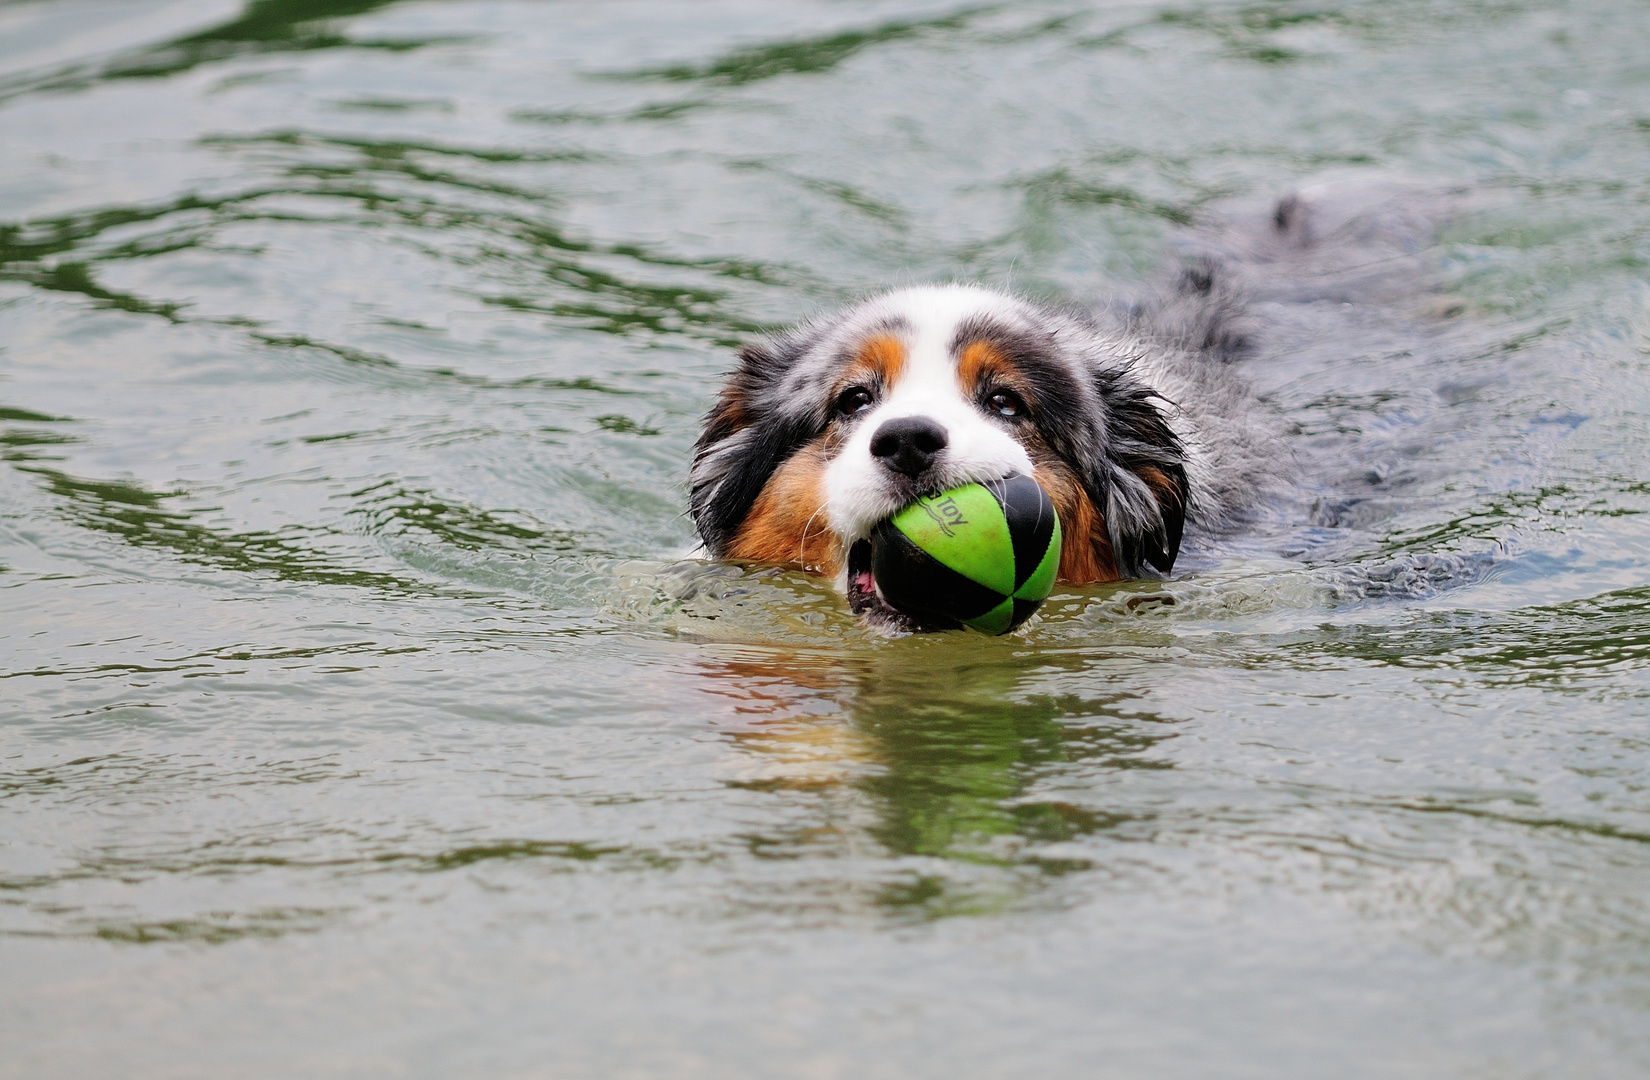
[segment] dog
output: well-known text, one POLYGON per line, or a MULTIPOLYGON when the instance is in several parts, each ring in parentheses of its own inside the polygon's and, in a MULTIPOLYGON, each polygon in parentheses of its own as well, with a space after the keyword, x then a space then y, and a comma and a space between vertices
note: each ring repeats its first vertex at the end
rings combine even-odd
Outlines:
POLYGON ((1237 528, 1287 466, 1276 419, 1268 415, 1234 367, 1250 350, 1242 301, 1216 260, 1201 259, 1154 301, 1123 307, 1055 306, 972 285, 915 286, 882 293, 744 347, 705 420, 690 472, 690 510, 704 552, 712 558, 792 567, 834 578, 852 611, 876 628, 895 634, 930 629, 881 601, 872 576, 870 534, 875 525, 918 497, 1019 472, 1034 477, 1050 495, 1063 525, 1058 581, 1078 586, 1170 572, 1189 536, 1217 536, 1237 528))

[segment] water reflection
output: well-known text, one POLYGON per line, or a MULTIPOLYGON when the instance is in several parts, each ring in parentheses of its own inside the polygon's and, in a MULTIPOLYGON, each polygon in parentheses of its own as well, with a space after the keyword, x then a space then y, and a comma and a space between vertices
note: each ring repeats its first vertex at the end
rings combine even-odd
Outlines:
MULTIPOLYGON (((152 204, 113 206, 0 225, 0 281, 16 281, 54 292, 80 294, 99 307, 161 317, 173 323, 207 323, 239 328, 267 346, 319 348, 349 362, 389 368, 399 366, 387 358, 313 336, 260 329, 268 320, 238 312, 211 312, 205 298, 163 299, 111 288, 100 280, 100 268, 194 252, 225 252, 253 226, 300 227, 318 225, 401 229, 417 247, 450 263, 476 269, 486 276, 474 292, 482 304, 555 321, 561 325, 616 335, 685 335, 730 348, 764 328, 728 309, 725 283, 792 284, 799 275, 778 266, 737 258, 681 258, 634 242, 606 243, 578 237, 545 209, 546 201, 557 201, 557 184, 507 182, 495 173, 528 164, 580 166, 592 157, 576 150, 540 152, 329 136, 286 130, 249 136, 203 138, 200 145, 242 158, 262 175, 257 182, 218 196, 191 194, 152 204)), ((259 232, 253 242, 265 246, 270 235, 259 232)))
POLYGON ((402 38, 379 40, 355 38, 344 33, 336 20, 367 14, 390 5, 396 0, 251 0, 236 19, 156 45, 129 51, 98 65, 78 64, 47 73, 34 72, 0 82, 0 100, 20 94, 45 90, 80 89, 111 80, 174 76, 204 65, 248 55, 347 48, 404 51, 453 40, 449 38, 402 38))
POLYGON ((449 591, 440 586, 432 587, 405 577, 341 564, 322 550, 332 530, 321 527, 292 526, 279 531, 253 530, 232 533, 205 525, 166 505, 169 494, 156 493, 127 481, 87 479, 37 465, 18 465, 19 470, 38 476, 57 501, 60 516, 72 525, 120 540, 135 547, 159 550, 187 563, 250 574, 270 575, 282 581, 359 587, 403 595, 427 596, 449 591))
POLYGON ((626 77, 736 86, 791 74, 827 73, 865 49, 922 35, 963 29, 982 14, 995 10, 994 6, 980 6, 923 20, 896 20, 866 29, 847 30, 811 37, 776 41, 735 49, 699 65, 675 65, 631 74, 626 77))
POLYGON ((1474 680, 1495 685, 1536 685, 1555 689, 1584 691, 1604 686, 1612 673, 1642 670, 1650 656, 1650 632, 1643 619, 1650 588, 1634 587, 1560 604, 1519 609, 1512 618, 1458 610, 1435 613, 1425 620, 1398 625, 1364 624, 1323 628, 1306 641, 1285 643, 1281 651, 1291 662, 1302 656, 1348 658, 1413 669, 1472 673, 1474 680))
POLYGON ((830 796, 818 804, 831 822, 761 842, 764 852, 795 851, 798 845, 862 852, 866 838, 897 873, 875 895, 878 905, 936 915, 980 910, 980 869, 1008 872, 1011 894, 1035 887, 1038 881, 1091 866, 1089 854, 1066 844, 1143 818, 1092 804, 1095 772, 1173 767, 1153 751, 1172 735, 1126 691, 1103 696, 1043 692, 1042 686, 1068 685, 1092 663, 1088 658, 1020 654, 999 643, 948 634, 947 642, 907 641, 859 653, 791 655, 744 650, 737 658, 706 662, 700 669, 710 693, 733 705, 726 731, 746 759, 735 787, 830 796), (1062 776, 1080 770, 1086 779, 1069 794, 1058 791, 1062 776), (861 812, 847 812, 840 803, 846 794, 861 812), (931 862, 936 858, 957 867, 956 875, 931 862))
POLYGON ((291 1074, 339 1071, 367 1024, 432 1062, 542 1072, 546 1041, 608 1040, 582 1071, 622 1072, 611 1017, 631 1014, 683 1076, 711 1043, 740 1044, 700 1072, 1070 1073, 1195 1071, 1183 1033, 1251 1073, 1313 1076, 1335 1055, 1380 1072, 1387 1048, 1450 1040, 1387 1071, 1621 1071, 1571 1054, 1565 1023, 1642 1050, 1650 831, 1646 826, 1645 356, 1643 27, 1623 4, 1103 5, 614 5, 286 0, 146 4, 80 38, 104 0, 0 5, 36 42, 5 41, 4 136, 0 290, 0 600, 9 601, 0 696, 0 942, 12 950, 0 994, 52 1017, 13 1058, 106 1039, 111 1063, 132 1043, 102 1021, 159 1007, 201 1022, 168 1044, 194 1061, 287 1006, 356 1026, 309 1032, 301 1065, 273 1044, 241 1050, 291 1074), (776 570, 682 564, 681 476, 729 345, 869 286, 958 275, 1074 298, 1133 289, 1235 197, 1260 199, 1348 168, 1507 193, 1435 245, 1397 214, 1356 250, 1393 256, 1319 267, 1312 295, 1290 274, 1269 281, 1277 354, 1252 367, 1321 483, 1230 548, 1197 552, 1170 581, 1061 592, 1014 641, 870 639, 825 582, 776 570), (1439 260, 1446 283, 1415 312, 1394 298, 1439 260), (1395 305, 1344 324, 1341 299, 1395 305), (723 1040, 731 1021, 779 1039, 723 1040))

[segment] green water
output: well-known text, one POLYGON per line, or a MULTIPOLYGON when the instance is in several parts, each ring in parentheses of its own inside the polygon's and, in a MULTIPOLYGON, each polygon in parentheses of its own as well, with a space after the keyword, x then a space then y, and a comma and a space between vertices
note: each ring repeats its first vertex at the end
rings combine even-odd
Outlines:
POLYGON ((1643 2, 1021 3, 10 0, 0 8, 0 1067, 3 1077, 1638 1077, 1650 1070, 1650 12, 1643 2), (1078 298, 1139 289, 1224 213, 1286 192, 1394 185, 1448 211, 1407 256, 1431 284, 1343 322, 1322 304, 1287 318, 1247 373, 1292 426, 1304 484, 1243 537, 1188 553, 1173 581, 1056 592, 1042 617, 1013 639, 948 634, 889 642, 859 630, 830 589, 799 575, 685 563, 684 470, 716 377, 751 335, 885 284, 959 278, 1078 298))

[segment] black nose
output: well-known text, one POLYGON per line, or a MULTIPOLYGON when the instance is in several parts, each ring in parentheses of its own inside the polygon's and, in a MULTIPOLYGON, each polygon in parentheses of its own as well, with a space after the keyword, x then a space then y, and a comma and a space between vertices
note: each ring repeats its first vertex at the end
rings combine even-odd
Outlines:
POLYGON ((889 468, 914 479, 930 467, 936 455, 948 445, 947 431, 934 421, 925 417, 905 417, 887 421, 875 432, 870 445, 871 454, 889 468))

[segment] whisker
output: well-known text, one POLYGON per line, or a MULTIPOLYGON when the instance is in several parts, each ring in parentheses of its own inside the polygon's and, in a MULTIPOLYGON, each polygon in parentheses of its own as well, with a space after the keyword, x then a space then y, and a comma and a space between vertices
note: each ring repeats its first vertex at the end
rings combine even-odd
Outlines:
POLYGON ((797 556, 797 562, 807 569, 805 555, 805 547, 809 529, 812 523, 825 508, 825 503, 821 503, 805 522, 799 541, 797 556))

